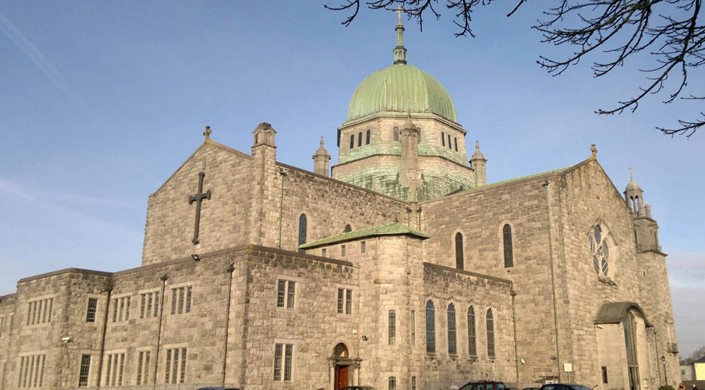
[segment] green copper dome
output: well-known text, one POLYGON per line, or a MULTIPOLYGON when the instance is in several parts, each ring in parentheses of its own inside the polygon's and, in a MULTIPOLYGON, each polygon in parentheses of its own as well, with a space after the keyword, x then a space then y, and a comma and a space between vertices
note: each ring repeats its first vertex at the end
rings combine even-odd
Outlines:
POLYGON ((359 119, 379 112, 430 113, 436 114, 446 119, 456 122, 456 114, 453 103, 447 91, 435 78, 413 66, 401 63, 393 65, 370 74, 356 89, 350 101, 347 121, 359 119))

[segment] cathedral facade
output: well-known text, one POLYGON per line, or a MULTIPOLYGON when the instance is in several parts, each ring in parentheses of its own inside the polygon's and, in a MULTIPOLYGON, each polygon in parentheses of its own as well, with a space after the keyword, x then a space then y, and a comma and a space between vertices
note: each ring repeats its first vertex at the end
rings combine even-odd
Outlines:
POLYGON ((471 380, 498 380, 520 389, 551 381, 578 383, 602 390, 645 390, 680 381, 665 255, 658 244, 658 226, 633 178, 621 194, 600 165, 594 145, 585 160, 568 167, 497 183, 486 183, 487 161, 477 143, 469 161, 464 128, 457 122, 454 104, 444 87, 433 77, 406 62, 402 23, 398 20, 394 64, 368 76, 353 94, 346 119, 337 132, 339 160, 333 168, 322 140, 313 157, 313 172, 277 162, 276 130, 266 122, 255 127, 250 154, 216 143, 207 127, 203 144, 149 197, 141 267, 113 273, 71 268, 21 279, 14 294, 0 297, 0 389, 48 388, 195 389, 200 386, 232 386, 248 390, 335 390, 354 384, 373 386, 379 390, 454 389, 471 380))

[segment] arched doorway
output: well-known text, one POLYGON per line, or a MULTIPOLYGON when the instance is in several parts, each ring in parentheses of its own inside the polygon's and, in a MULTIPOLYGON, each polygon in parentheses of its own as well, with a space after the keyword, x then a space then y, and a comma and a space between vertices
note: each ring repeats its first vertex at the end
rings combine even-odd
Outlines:
POLYGON ((350 358, 347 346, 343 343, 339 343, 334 347, 332 356, 330 357, 332 374, 331 376, 332 384, 332 388, 335 390, 339 390, 344 387, 356 384, 359 377, 359 366, 360 359, 356 359, 350 358))

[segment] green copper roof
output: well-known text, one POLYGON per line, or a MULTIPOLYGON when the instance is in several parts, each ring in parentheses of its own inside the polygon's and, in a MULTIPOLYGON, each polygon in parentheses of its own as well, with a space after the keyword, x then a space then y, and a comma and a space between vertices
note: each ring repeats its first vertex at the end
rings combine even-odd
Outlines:
POLYGON ((430 236, 419 231, 397 222, 380 226, 372 227, 350 232, 340 234, 300 245, 298 249, 308 249, 328 245, 375 236, 396 235, 410 235, 425 239, 430 238, 430 236))
POLYGON ((446 89, 433 77, 413 66, 404 64, 396 64, 370 74, 356 89, 350 101, 348 112, 348 121, 362 118, 380 112, 429 113, 436 114, 446 119, 456 122, 456 112, 452 101, 446 89))

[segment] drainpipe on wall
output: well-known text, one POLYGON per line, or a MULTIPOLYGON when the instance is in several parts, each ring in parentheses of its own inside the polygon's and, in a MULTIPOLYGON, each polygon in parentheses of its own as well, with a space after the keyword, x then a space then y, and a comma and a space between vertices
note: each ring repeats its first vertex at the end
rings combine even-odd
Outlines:
POLYGON ((158 326, 157 341, 155 355, 155 367, 153 373, 153 389, 156 389, 159 358, 159 354, 161 341, 161 337, 163 322, 164 305, 165 297, 165 285, 169 277, 165 274, 159 278, 162 283, 161 287, 160 298, 160 306, 158 326))
POLYGON ((107 296, 105 314, 103 320, 104 320, 101 332, 101 336, 100 349, 98 360, 97 379, 97 388, 100 388, 102 371, 103 361, 103 356, 105 349, 105 342, 107 330, 107 326, 109 314, 111 295, 113 288, 112 281, 106 286, 107 296))
POLYGON ((222 378, 221 385, 225 387, 226 374, 227 364, 228 342, 229 330, 229 321, 231 304, 232 286, 232 282, 233 272, 235 268, 233 263, 231 262, 226 269, 226 271, 228 274, 228 291, 227 298, 226 311, 224 343, 224 351, 222 367, 222 378))
POLYGON ((280 196, 279 215, 278 238, 278 248, 281 249, 282 243, 282 215, 283 207, 284 185, 284 177, 287 175, 281 167, 278 172, 281 176, 281 191, 280 196))
POLYGON ((516 321, 516 315, 515 302, 516 292, 512 289, 510 293, 511 297, 513 328, 514 347, 515 357, 516 381, 516 387, 521 388, 519 385, 520 376, 519 372, 520 368, 520 362, 518 354, 517 332, 516 321))
POLYGON ((559 338, 559 332, 557 308, 556 287, 555 282, 554 259, 552 243, 552 236, 551 232, 552 228, 551 221, 551 213, 548 188, 549 184, 548 180, 546 180, 541 184, 545 191, 547 213, 549 254, 549 261, 551 280, 552 298, 553 308, 554 326, 556 341, 556 358, 558 381, 561 382, 561 366, 559 338))

